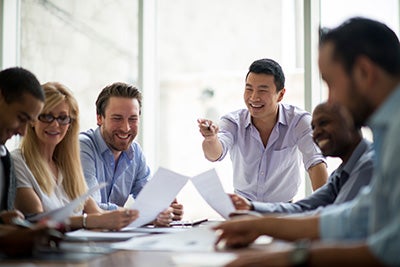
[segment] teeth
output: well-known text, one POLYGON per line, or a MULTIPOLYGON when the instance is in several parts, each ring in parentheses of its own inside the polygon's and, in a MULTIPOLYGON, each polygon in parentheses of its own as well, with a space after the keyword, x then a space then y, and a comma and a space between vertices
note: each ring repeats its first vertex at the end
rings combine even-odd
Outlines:
POLYGON ((318 143, 319 148, 320 147, 324 147, 328 142, 329 144, 329 140, 327 139, 322 139, 324 140, 319 140, 318 143))
POLYGON ((117 134, 117 137, 121 139, 125 139, 129 138, 129 135, 121 135, 117 134))
POLYGON ((261 105, 259 105, 251 104, 252 107, 259 108, 263 106, 261 105))

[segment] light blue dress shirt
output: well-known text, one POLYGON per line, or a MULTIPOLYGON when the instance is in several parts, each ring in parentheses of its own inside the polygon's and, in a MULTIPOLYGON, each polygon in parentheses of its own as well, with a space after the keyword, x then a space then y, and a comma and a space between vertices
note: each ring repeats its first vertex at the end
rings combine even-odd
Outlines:
POLYGON ((220 129, 218 136, 223 148, 223 153, 218 160, 222 160, 229 151, 233 167, 233 185, 236 193, 243 196, 252 201, 273 202, 290 201, 297 193, 301 180, 301 160, 306 170, 319 163, 326 162, 318 147, 312 140, 311 115, 307 112, 291 105, 279 104, 278 119, 271 133, 266 147, 264 147, 259 133, 251 121, 251 115, 247 109, 242 109, 223 116, 219 124, 220 129))
POLYGON ((89 188, 106 181, 108 185, 92 195, 99 204, 101 208, 110 210, 124 205, 130 193, 135 198, 140 191, 147 182, 151 174, 141 149, 138 143, 134 141, 131 145, 128 150, 122 152, 116 166, 115 167, 114 156, 101 135, 100 128, 95 130, 91 129, 80 134, 80 139, 81 159, 85 178, 89 188))
POLYGON ((372 116, 368 123, 373 132, 374 138, 374 146, 376 155, 375 166, 375 174, 370 186, 362 190, 360 194, 352 201, 327 210, 322 212, 320 220, 320 232, 323 240, 365 240, 373 254, 384 263, 390 266, 400 266, 400 211, 399 207, 400 199, 400 166, 399 162, 400 140, 400 85, 387 99, 384 103, 372 116))
POLYGON ((354 150, 348 161, 346 163, 342 163, 330 176, 327 183, 309 196, 299 201, 292 203, 281 202, 277 203, 252 202, 255 211, 263 213, 298 213, 317 210, 319 208, 334 204, 335 205, 343 203, 354 199, 361 189, 365 186, 369 184, 373 175, 373 168, 374 152, 372 143, 365 139, 362 139, 354 150))

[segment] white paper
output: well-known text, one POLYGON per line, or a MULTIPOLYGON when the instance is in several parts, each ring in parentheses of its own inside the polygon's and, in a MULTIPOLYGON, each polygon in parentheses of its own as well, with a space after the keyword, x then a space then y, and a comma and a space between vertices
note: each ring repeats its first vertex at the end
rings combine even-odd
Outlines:
POLYGON ((148 250, 171 251, 193 251, 209 252, 214 251, 214 243, 216 239, 216 235, 215 231, 208 227, 195 227, 183 232, 164 234, 158 234, 131 239, 127 241, 114 243, 110 246, 115 249, 134 250, 148 250))
POLYGON ((84 194, 76 198, 72 201, 63 207, 58 208, 50 211, 41 213, 29 218, 29 221, 38 221, 44 218, 45 218, 52 222, 60 223, 64 223, 69 217, 73 215, 75 209, 87 199, 91 194, 100 189, 106 186, 106 183, 102 183, 95 186, 90 189, 84 194))
POLYGON ((129 208, 139 210, 139 217, 129 225, 127 227, 129 228, 142 226, 153 221, 157 216, 161 212, 168 208, 179 192, 188 181, 189 177, 173 172, 164 168, 159 168, 150 181, 145 185, 136 198, 133 204, 129 208))
POLYGON ((146 233, 123 232, 107 231, 94 231, 82 229, 65 233, 66 237, 67 235, 67 240, 72 241, 76 240, 79 241, 117 241, 126 240, 135 237, 147 235, 146 233))
POLYGON ((146 226, 142 227, 126 227, 120 230, 120 232, 126 232, 141 233, 154 234, 169 233, 173 233, 185 231, 190 229, 193 226, 175 227, 149 227, 146 226))
POLYGON ((215 168, 195 176, 191 180, 195 187, 206 202, 217 212, 225 219, 229 219, 229 214, 235 211, 235 208, 229 196, 224 192, 223 187, 217 174, 215 168))
POLYGON ((172 259, 174 266, 179 267, 211 267, 224 266, 238 257, 234 253, 218 252, 210 252, 208 253, 188 253, 176 255, 172 255, 172 259))

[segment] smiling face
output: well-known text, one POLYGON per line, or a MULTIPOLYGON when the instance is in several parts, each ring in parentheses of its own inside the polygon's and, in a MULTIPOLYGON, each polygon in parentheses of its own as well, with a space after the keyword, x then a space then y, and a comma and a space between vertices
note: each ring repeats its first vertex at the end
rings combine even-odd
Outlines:
MULTIPOLYGON (((61 125, 56 119, 51 122, 45 122, 37 120, 34 125, 35 132, 40 144, 44 146, 50 146, 54 147, 61 142, 64 138, 70 125, 70 124, 65 125, 61 125)), ((52 109, 47 111, 45 113, 56 117, 70 116, 70 108, 68 104, 64 101, 62 101, 52 109)))
POLYGON ((110 98, 105 109, 105 116, 97 115, 97 122, 100 127, 102 135, 106 143, 113 152, 116 157, 123 151, 127 150, 132 143, 138 132, 140 111, 140 108, 138 100, 134 98, 120 97, 110 97, 110 98))
POLYGON ((10 103, 7 103, 0 93, 0 144, 4 145, 8 139, 17 134, 23 136, 26 132, 27 126, 35 120, 43 107, 43 102, 32 95, 28 93, 23 94, 19 101, 15 101, 10 103))
POLYGON ((313 140, 320 148, 324 156, 339 157, 344 158, 347 154, 347 153, 352 146, 355 139, 354 136, 358 136, 358 132, 355 128, 349 113, 341 106, 325 103, 319 105, 314 109, 311 126, 313 130, 313 140))
POLYGON ((285 88, 277 92, 275 83, 273 75, 263 74, 258 74, 250 72, 246 80, 246 84, 244 94, 244 100, 247 107, 254 121, 255 120, 264 120, 272 116, 276 116, 278 104, 282 99, 285 92, 285 88))

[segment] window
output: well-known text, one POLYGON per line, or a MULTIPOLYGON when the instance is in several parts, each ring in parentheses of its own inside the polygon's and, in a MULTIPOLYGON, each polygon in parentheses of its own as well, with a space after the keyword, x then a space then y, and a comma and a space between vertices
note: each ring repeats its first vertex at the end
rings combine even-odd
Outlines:
MULTIPOLYGON (((282 65, 286 78, 286 93, 283 101, 304 108, 303 30, 303 13, 301 1, 254 0, 250 3, 244 0, 196 1, 168 0, 170 1, 158 1, 158 44, 160 91, 160 136, 158 150, 161 165, 181 173, 192 176, 211 168, 216 168, 226 192, 233 192, 232 183, 232 166, 228 155, 222 162, 210 163, 204 157, 201 145, 203 139, 198 130, 196 118, 208 118, 218 123, 218 119, 226 113, 245 107, 243 96, 245 76, 251 63, 255 60, 268 57, 274 59, 282 65)), ((188 184, 178 197, 185 202, 199 205, 198 209, 187 208, 186 213, 190 216, 199 216, 201 211, 207 216, 211 216, 212 212, 196 192, 192 185, 188 184)))

